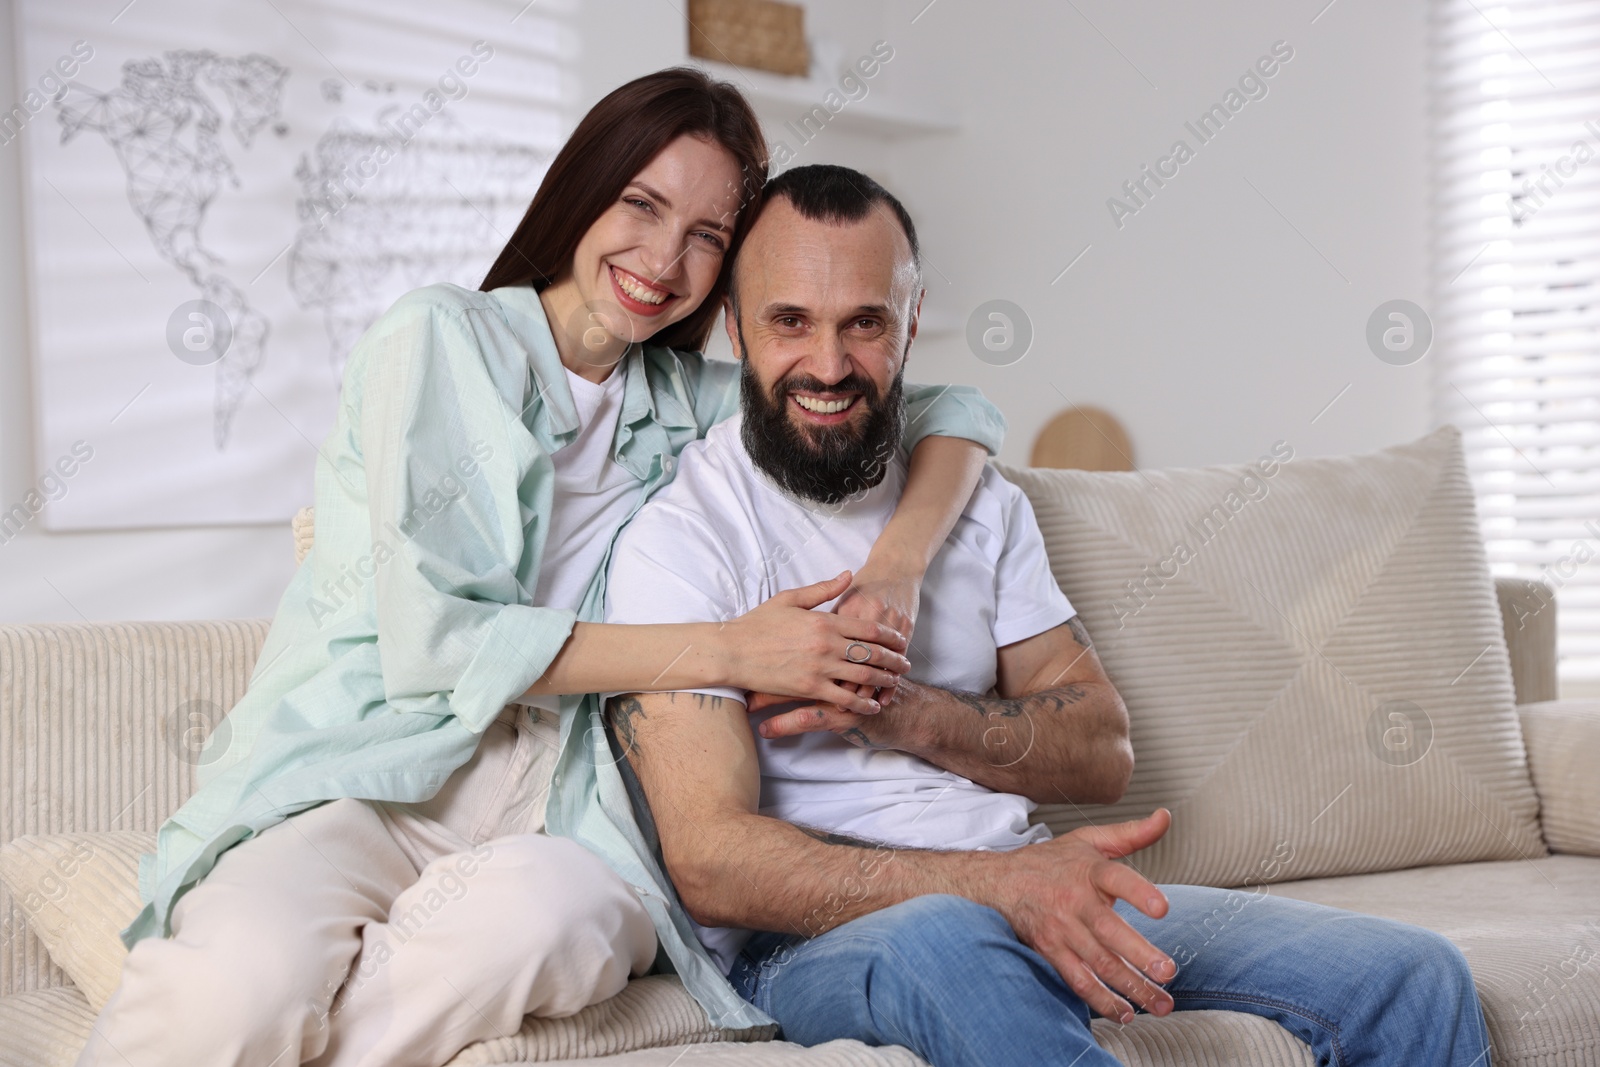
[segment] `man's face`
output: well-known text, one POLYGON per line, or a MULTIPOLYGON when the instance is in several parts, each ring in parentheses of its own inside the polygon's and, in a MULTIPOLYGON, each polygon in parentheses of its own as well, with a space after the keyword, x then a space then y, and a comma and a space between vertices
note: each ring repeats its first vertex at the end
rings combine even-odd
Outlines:
POLYGON ((745 240, 736 267, 739 315, 728 309, 728 332, 735 352, 743 359, 744 442, 757 466, 790 492, 829 504, 878 483, 899 441, 903 423, 902 374, 922 293, 908 242, 892 212, 881 205, 861 221, 835 224, 807 220, 782 197, 767 206, 745 240))

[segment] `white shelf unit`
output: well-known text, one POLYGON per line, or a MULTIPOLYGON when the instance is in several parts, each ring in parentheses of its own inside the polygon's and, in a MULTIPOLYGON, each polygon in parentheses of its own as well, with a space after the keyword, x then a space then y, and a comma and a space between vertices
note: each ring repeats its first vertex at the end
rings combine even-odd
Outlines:
MULTIPOLYGON (((789 77, 691 57, 687 62, 739 87, 750 100, 759 117, 776 131, 783 123, 796 121, 815 107, 821 106, 830 90, 844 95, 836 83, 818 79, 789 77)), ((954 133, 961 125, 954 115, 890 99, 882 90, 867 82, 869 93, 860 100, 847 100, 839 111, 830 113, 829 126, 849 133, 886 138, 891 140, 954 133)))

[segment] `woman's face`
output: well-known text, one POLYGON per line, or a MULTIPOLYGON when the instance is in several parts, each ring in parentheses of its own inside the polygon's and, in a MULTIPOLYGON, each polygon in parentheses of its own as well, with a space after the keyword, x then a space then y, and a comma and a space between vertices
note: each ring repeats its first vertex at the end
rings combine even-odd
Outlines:
POLYGON ((720 143, 686 134, 669 143, 624 189, 616 201, 593 223, 576 248, 570 275, 563 281, 567 336, 581 342, 581 354, 587 362, 615 363, 630 342, 643 340, 694 312, 710 293, 722 268, 740 205, 741 177, 736 159, 720 143))

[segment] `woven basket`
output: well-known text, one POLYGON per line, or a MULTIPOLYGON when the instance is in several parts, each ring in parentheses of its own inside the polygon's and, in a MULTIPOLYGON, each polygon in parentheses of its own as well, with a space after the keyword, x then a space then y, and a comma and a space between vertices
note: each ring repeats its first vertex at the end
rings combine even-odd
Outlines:
POLYGON ((810 61, 804 31, 804 10, 800 5, 769 0, 690 0, 688 7, 689 53, 695 57, 788 75, 807 75, 810 61))

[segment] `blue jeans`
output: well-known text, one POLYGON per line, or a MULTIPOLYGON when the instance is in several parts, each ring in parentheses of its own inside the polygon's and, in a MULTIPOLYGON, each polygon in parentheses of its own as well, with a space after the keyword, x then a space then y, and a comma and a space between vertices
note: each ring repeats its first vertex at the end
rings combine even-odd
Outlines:
MULTIPOLYGON (((757 933, 736 962, 730 980, 741 995, 779 1021, 785 1039, 808 1046, 839 1038, 906 1046, 936 1067, 995 1067, 1006 1064, 1111 1067, 1119 1062, 1095 1043, 1088 1028, 1091 1012, 1046 959, 1020 942, 1006 920, 993 909, 957 896, 928 895, 864 916, 817 937, 757 933)), ((1166 918, 1155 921, 1118 900, 1116 912, 1179 965, 1177 976, 1165 985, 1179 1010, 1212 1009, 1245 1011, 1274 1020, 1313 1048, 1319 1066, 1378 1065, 1488 1067, 1488 1033, 1468 967, 1460 951, 1444 937, 1411 925, 1270 895, 1270 891, 1163 885, 1171 906, 1166 918)))

